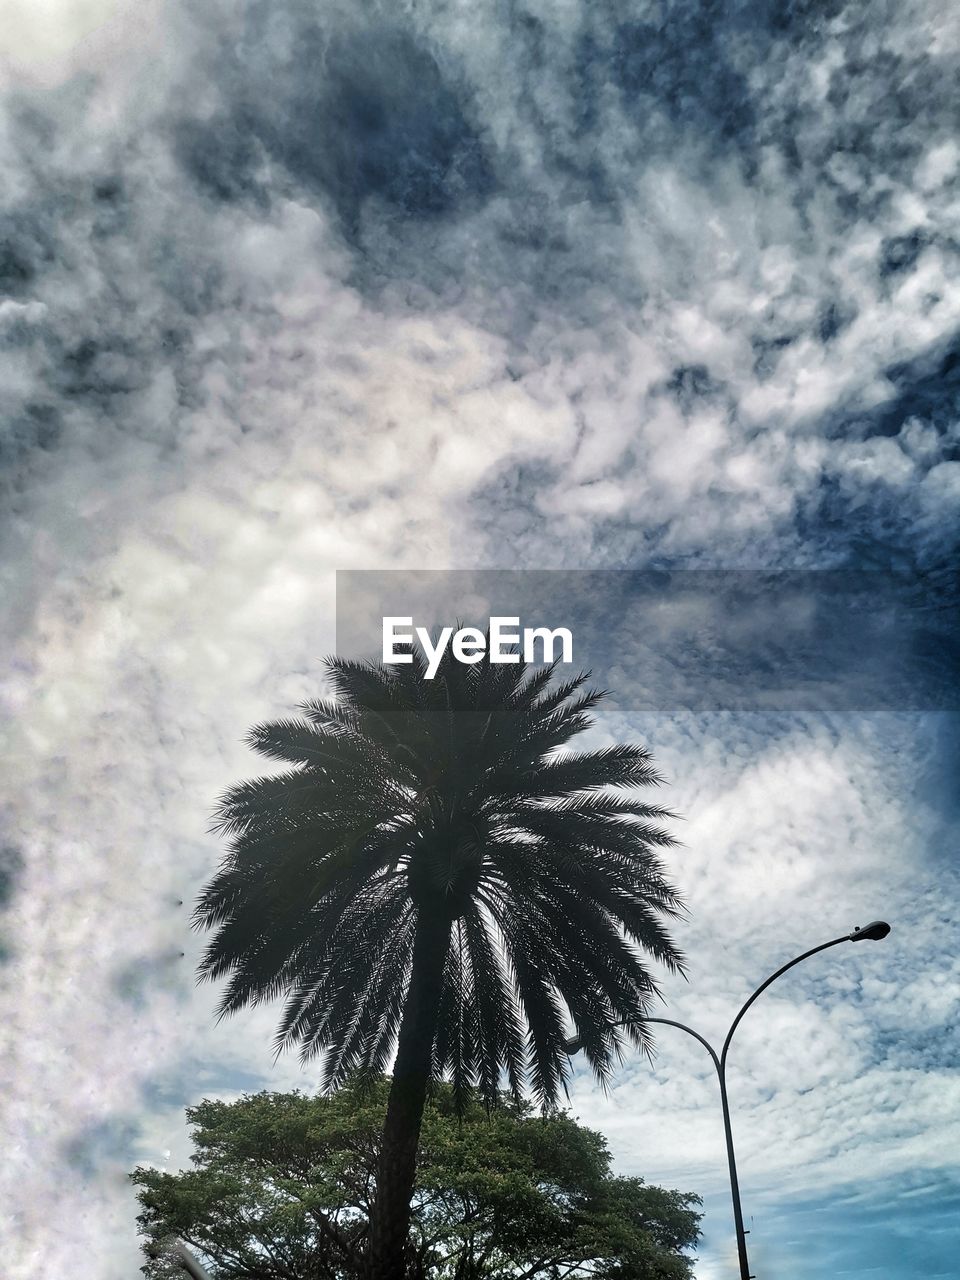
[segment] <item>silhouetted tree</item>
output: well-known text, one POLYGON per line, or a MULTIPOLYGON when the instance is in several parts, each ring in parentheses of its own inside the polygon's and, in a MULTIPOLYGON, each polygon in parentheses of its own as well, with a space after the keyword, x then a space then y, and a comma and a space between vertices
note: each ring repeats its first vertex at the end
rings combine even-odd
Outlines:
POLYGON ((382 1073, 395 1054, 365 1260, 370 1280, 401 1280, 420 1127, 429 1081, 448 1076, 459 1099, 474 1085, 492 1103, 504 1076, 516 1097, 527 1084, 542 1104, 555 1102, 567 1076, 568 1017, 599 1080, 607 1080, 626 1034, 636 1047, 649 1049, 649 1035, 639 1018, 657 991, 643 953, 675 971, 681 958, 663 923, 681 909, 654 849, 675 843, 662 824, 671 814, 638 798, 634 789, 659 782, 647 749, 635 744, 572 752, 568 744, 588 729, 603 692, 585 689, 585 675, 556 684, 553 666, 456 661, 449 650, 432 681, 420 655, 390 668, 333 657, 326 663, 335 697, 303 704, 301 718, 257 725, 248 739, 257 752, 288 767, 283 772, 233 786, 221 800, 216 823, 229 840, 228 857, 201 895, 194 921, 215 931, 200 968, 208 979, 228 979, 219 1014, 285 996, 276 1047, 298 1044, 303 1058, 323 1052, 323 1085, 333 1087, 355 1072, 382 1073), (625 1018, 634 1021, 627 1033, 614 1029, 625 1018))
MULTIPOLYGON (((407 1280, 519 1280, 523 1276, 574 1280, 689 1280, 692 1262, 686 1253, 698 1239, 699 1197, 612 1175, 605 1139, 561 1111, 539 1116, 505 1096, 490 1109, 471 1096, 458 1107, 450 1085, 434 1087, 423 1115, 407 1253, 407 1280)), ((206 1100, 186 1112, 193 1131, 192 1169, 174 1174, 139 1167, 132 1176, 141 1206, 139 1221, 149 1262, 142 1269, 151 1280, 180 1280, 183 1272, 162 1246, 173 1237, 183 1239, 215 1280, 357 1280, 363 1265, 362 1249, 372 1204, 389 1080, 347 1086, 332 1096, 262 1093, 230 1102, 206 1100)))

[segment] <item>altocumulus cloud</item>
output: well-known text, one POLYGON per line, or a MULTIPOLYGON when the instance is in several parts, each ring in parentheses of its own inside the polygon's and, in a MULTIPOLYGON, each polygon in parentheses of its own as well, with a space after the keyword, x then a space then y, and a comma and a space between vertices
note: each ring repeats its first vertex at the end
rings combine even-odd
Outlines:
MULTIPOLYGON (((956 552, 960 498, 957 250, 960 158, 952 115, 960 36, 950 4, 400 4, 103 4, 12 6, 0 150, 5 205, 0 223, 4 702, 9 724, 1 871, 7 1080, 9 1274, 127 1277, 136 1264, 126 1167, 183 1158, 182 1106, 204 1093, 300 1079, 292 1064, 268 1062, 269 1012, 212 1029, 210 991, 193 992, 185 907, 216 855, 203 827, 213 795, 254 766, 238 744, 247 725, 317 691, 317 656, 331 649, 333 568, 469 565, 905 566, 935 573, 956 552)), ((744 1028, 744 1165, 794 1190, 949 1167, 956 1134, 939 1117, 950 1088, 940 1034, 951 1013, 942 918, 958 815, 950 796, 957 743, 951 717, 609 719, 602 732, 648 736, 675 782, 687 850, 677 871, 689 890, 697 990, 668 992, 679 1008, 719 1026, 745 983, 768 968, 770 939, 798 949, 828 921, 840 930, 893 901, 901 926, 895 959, 845 958, 771 1000, 763 1025, 744 1028), (771 1047, 776 1036, 805 1040, 803 1068, 787 1079, 771 1047), (790 1134, 792 1161, 779 1161, 772 1133, 790 1134)), ((632 1063, 610 1100, 577 1095, 583 1113, 618 1128, 621 1160, 679 1184, 716 1176, 711 1081, 665 1041, 656 1080, 632 1063), (652 1115, 672 1118, 670 1149, 652 1115)))

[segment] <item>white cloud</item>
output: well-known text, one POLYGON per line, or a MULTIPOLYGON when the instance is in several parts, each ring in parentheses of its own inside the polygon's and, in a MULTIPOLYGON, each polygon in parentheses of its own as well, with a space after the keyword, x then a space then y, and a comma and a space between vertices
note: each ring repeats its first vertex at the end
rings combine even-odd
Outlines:
MULTIPOLYGON (((218 790, 258 767, 239 743, 248 725, 317 692, 320 656, 332 649, 335 568, 678 563, 815 564, 843 557, 857 538, 897 536, 918 556, 947 548, 960 496, 955 430, 914 404, 887 434, 870 425, 902 392, 890 366, 932 360, 958 330, 956 145, 935 121, 920 120, 888 138, 880 44, 925 74, 924 42, 945 62, 956 52, 941 6, 910 10, 871 36, 838 21, 810 42, 773 39, 763 60, 738 52, 757 107, 753 142, 740 152, 703 117, 691 128, 651 101, 638 116, 608 80, 593 92, 582 66, 587 33, 605 50, 613 33, 580 5, 540 6, 539 54, 485 9, 443 6, 416 21, 497 165, 498 192, 419 221, 371 196, 352 231, 334 200, 261 142, 243 197, 218 200, 188 175, 176 132, 185 120, 214 120, 214 148, 229 154, 229 120, 246 77, 293 134, 301 123, 291 58, 306 18, 296 3, 277 7, 271 46, 246 10, 211 3, 201 12, 92 3, 9 7, 16 52, 3 66, 12 90, 0 150, 20 273, 2 304, 4 416, 25 434, 8 497, 4 703, 15 719, 6 754, 11 803, 5 836, 28 860, 6 917, 10 1075, 5 1104, 15 1149, 3 1168, 15 1217, 9 1275, 128 1276, 137 1264, 125 1161, 184 1158, 183 1103, 235 1090, 238 1072, 280 1088, 306 1079, 290 1061, 270 1066, 271 1010, 212 1026, 213 993, 191 987, 199 943, 184 928, 191 897, 218 857, 204 822, 218 790), (891 238, 924 234, 915 259, 883 278, 878 265, 891 238), (838 494, 838 512, 818 517, 825 480, 838 494)), ((832 951, 764 997, 739 1032, 732 1077, 745 1186, 759 1198, 768 1180, 795 1191, 950 1165, 959 1134, 945 1117, 954 1085, 931 1044, 954 1015, 938 916, 950 885, 930 849, 946 821, 911 786, 933 749, 922 719, 771 720, 722 717, 609 721, 605 733, 647 737, 673 780, 668 800, 688 816, 675 874, 690 898, 691 987, 669 984, 670 1009, 717 1037, 746 991, 783 957, 888 910, 896 930, 882 947, 832 951)), ((630 1062, 607 1100, 578 1084, 576 1109, 610 1134, 620 1165, 683 1187, 722 1188, 722 1147, 709 1061, 664 1031, 656 1073, 630 1062)), ((712 1254, 699 1267, 700 1280, 724 1274, 712 1254)))

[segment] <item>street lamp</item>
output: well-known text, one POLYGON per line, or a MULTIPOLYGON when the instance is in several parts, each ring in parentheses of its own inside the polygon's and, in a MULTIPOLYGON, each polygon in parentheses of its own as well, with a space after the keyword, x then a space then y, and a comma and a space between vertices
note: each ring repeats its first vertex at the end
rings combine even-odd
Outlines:
MULTIPOLYGON (((749 1270, 741 1204, 726 1085, 726 1068, 728 1052, 733 1035, 746 1012, 759 996, 778 978, 788 970, 814 954, 848 941, 881 940, 890 933, 890 925, 884 921, 877 920, 848 934, 811 948, 779 968, 754 991, 740 1009, 729 1028, 719 1055, 704 1037, 689 1026, 667 1018, 643 1017, 643 1023, 658 1023, 671 1026, 686 1032, 704 1046, 710 1056, 718 1075, 739 1261, 741 1280, 754 1280, 749 1270)), ((576 1053, 581 1046, 578 1037, 567 1041, 567 1053, 576 1053)), ((629 1026, 628 1022, 615 1025, 629 1026)))

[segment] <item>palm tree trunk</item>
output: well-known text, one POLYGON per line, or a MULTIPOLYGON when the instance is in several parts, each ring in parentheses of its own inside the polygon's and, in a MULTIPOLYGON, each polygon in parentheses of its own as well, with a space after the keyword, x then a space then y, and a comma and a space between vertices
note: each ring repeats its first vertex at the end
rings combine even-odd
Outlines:
POLYGON ((450 941, 450 922, 444 911, 427 908, 420 911, 414 943, 410 983, 400 1029, 397 1053, 381 1141, 375 1200, 370 1222, 370 1234, 365 1271, 367 1280, 403 1280, 418 1145, 431 1069, 432 1052, 442 987, 443 972, 450 941))

